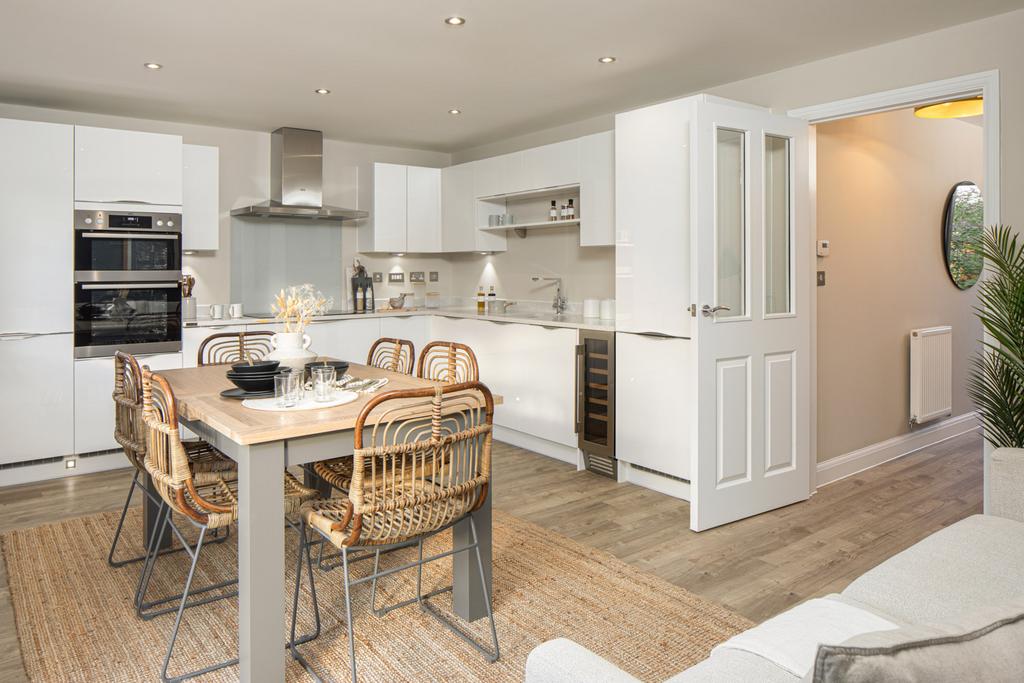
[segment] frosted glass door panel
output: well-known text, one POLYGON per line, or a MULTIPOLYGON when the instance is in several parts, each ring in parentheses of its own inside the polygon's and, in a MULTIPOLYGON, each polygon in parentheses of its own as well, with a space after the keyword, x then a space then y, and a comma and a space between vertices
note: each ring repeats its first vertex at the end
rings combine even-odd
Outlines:
POLYGON ((791 234, 792 228, 790 198, 791 193, 790 176, 790 139, 785 137, 766 135, 765 141, 764 252, 764 271, 765 315, 787 314, 792 312, 791 281, 791 234))
POLYGON ((721 319, 746 315, 746 289, 747 277, 745 183, 745 132, 721 128, 716 134, 716 305, 726 307, 717 312, 717 319, 721 319))

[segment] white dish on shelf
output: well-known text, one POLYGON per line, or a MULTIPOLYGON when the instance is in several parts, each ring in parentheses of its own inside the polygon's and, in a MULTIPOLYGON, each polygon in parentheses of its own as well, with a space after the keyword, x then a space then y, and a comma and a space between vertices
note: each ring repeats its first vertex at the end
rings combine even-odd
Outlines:
POLYGON ((242 406, 250 409, 271 412, 291 412, 331 408, 353 402, 359 398, 359 394, 352 391, 338 391, 331 401, 321 402, 315 401, 311 392, 304 392, 303 398, 293 406, 287 407, 280 406, 276 397, 257 399, 246 399, 242 401, 242 406))

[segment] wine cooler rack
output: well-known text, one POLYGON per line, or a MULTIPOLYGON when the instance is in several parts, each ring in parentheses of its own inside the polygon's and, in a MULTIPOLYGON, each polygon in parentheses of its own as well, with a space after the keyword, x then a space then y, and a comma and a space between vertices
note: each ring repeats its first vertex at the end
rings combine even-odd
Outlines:
POLYGON ((614 332, 581 330, 577 347, 576 400, 576 427, 579 449, 583 452, 586 469, 613 478, 618 477, 614 449, 614 332))

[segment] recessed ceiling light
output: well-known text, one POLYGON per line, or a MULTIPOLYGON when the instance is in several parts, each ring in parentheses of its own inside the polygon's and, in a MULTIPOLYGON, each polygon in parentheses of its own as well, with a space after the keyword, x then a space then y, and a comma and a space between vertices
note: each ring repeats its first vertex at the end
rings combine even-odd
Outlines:
POLYGON ((328 89, 322 88, 318 88, 313 91, 317 94, 321 95, 325 95, 330 94, 331 91, 328 89))
POLYGON ((598 59, 598 63, 605 64, 609 64, 613 63, 617 61, 616 57, 612 56, 603 56, 598 59))
POLYGON ((163 68, 161 64, 152 62, 144 63, 145 68, 152 70, 159 70, 163 68))
POLYGON ((459 115, 463 112, 458 108, 454 108, 449 110, 448 109, 448 113, 452 115, 459 115))
POLYGON ((461 26, 466 23, 466 19, 460 16, 450 16, 444 20, 444 23, 449 26, 461 26))

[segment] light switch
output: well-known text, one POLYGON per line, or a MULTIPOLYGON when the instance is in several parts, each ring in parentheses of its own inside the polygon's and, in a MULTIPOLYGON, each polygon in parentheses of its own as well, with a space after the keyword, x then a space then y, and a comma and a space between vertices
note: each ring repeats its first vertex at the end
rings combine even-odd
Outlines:
POLYGON ((830 240, 818 240, 816 250, 817 256, 821 257, 825 257, 829 256, 830 252, 830 240))

